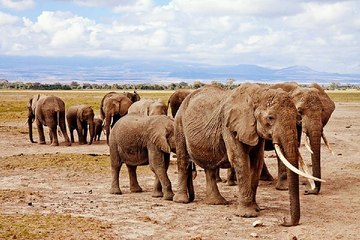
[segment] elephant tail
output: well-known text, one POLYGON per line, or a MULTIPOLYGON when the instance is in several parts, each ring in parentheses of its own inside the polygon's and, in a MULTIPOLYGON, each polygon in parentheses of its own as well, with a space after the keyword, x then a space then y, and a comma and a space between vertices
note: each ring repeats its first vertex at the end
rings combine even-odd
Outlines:
POLYGON ((62 137, 63 137, 63 135, 60 128, 60 111, 57 111, 57 131, 59 136, 62 137))
POLYGON ((191 160, 190 162, 187 169, 188 173, 187 176, 188 174, 187 180, 187 184, 189 199, 190 202, 194 201, 195 197, 195 195, 193 183, 193 172, 195 169, 195 173, 196 171, 195 162, 194 164, 191 160))

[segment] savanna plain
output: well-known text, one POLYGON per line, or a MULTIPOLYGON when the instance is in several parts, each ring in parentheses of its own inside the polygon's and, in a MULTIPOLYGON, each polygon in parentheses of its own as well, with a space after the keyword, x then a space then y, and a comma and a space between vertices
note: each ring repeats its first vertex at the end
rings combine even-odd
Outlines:
MULTIPOLYGON (((80 103, 92 105, 98 117, 101 98, 109 91, 12 91, 0 90, 0 239, 198 239, 360 239, 360 228, 360 91, 352 90, 327 92, 336 104, 336 108, 324 131, 334 152, 334 155, 322 144, 322 178, 327 182, 322 184, 320 195, 302 195, 307 188, 306 179, 300 177, 301 205, 301 216, 300 225, 288 228, 279 225, 283 217, 289 217, 289 199, 287 191, 276 191, 274 182, 260 182, 257 195, 257 201, 262 210, 258 218, 242 218, 236 215, 237 187, 228 186, 224 183, 219 183, 219 191, 229 201, 228 205, 213 206, 204 204, 205 190, 205 173, 200 169, 194 182, 196 195, 194 203, 182 204, 151 197, 154 175, 147 166, 138 167, 138 177, 144 193, 130 193, 126 166, 121 169, 121 183, 122 195, 109 195, 111 180, 109 150, 103 135, 101 141, 90 145, 80 145, 76 143, 69 147, 61 143, 59 147, 29 143, 27 121, 27 104, 30 97, 38 93, 58 96, 64 100, 66 108, 80 103), (255 220, 261 220, 262 225, 257 227, 252 225, 255 220)), ((141 98, 161 98, 166 102, 172 91, 139 91, 141 98)), ((277 164, 274 152, 266 152, 265 160, 273 176, 277 179, 277 164)), ((172 159, 168 173, 175 192, 177 188, 177 173, 176 160, 172 159)), ((310 164, 310 156, 302 142, 301 151, 306 161, 310 164)), ((221 170, 221 176, 225 180, 226 170, 221 170)), ((34 128, 34 139, 38 139, 37 132, 34 128)), ((60 143, 65 140, 59 136, 60 143)))

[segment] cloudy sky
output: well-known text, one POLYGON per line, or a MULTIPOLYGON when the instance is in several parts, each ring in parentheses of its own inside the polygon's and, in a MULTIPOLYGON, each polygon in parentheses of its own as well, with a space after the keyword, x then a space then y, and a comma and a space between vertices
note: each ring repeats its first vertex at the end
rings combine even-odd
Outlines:
POLYGON ((296 65, 305 65, 319 71, 346 73, 360 73, 360 1, 356 0, 343 1, 339 0, 45 0, 0 0, 0 55, 33 56, 71 56, 112 57, 128 59, 156 59, 218 64, 255 64, 266 67, 278 68, 296 65))

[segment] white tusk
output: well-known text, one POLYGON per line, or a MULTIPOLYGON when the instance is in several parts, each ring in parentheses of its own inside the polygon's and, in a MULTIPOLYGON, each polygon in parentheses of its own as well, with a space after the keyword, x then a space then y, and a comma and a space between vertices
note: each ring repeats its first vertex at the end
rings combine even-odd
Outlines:
POLYGON ((305 141, 305 145, 308 151, 312 154, 313 154, 313 152, 310 145, 309 141, 309 137, 307 136, 306 135, 305 141))
POLYGON ((330 146, 330 145, 327 140, 327 139, 322 131, 322 137, 324 141, 324 142, 329 150, 333 156, 335 155, 331 147, 330 146))
MULTIPOLYGON (((311 175, 308 168, 301 155, 300 153, 299 155, 299 161, 301 169, 307 174, 311 175)), ((314 180, 310 179, 308 179, 310 186, 312 190, 315 190, 315 186, 316 188, 314 180)))
POLYGON ((286 159, 282 153, 282 152, 279 145, 278 144, 274 144, 275 150, 279 158, 284 164, 287 167, 292 171, 297 174, 307 178, 312 179, 316 181, 325 182, 325 180, 320 179, 313 176, 309 174, 307 174, 299 170, 295 167, 286 159))

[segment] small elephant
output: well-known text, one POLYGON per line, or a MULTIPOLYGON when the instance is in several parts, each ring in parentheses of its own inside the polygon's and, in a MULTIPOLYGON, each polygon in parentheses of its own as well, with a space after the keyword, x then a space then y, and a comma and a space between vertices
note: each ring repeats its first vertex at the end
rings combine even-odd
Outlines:
POLYGON ((95 140, 100 141, 101 134, 103 130, 103 120, 99 118, 94 118, 95 128, 94 142, 95 140))
POLYGON ((114 126, 111 132, 109 144, 112 176, 112 181, 110 193, 115 194, 121 194, 119 179, 120 170, 123 163, 125 163, 128 169, 130 181, 130 192, 142 192, 142 188, 138 184, 136 172, 137 166, 149 164, 151 169, 155 174, 155 181, 152 197, 162 197, 167 200, 172 200, 174 194, 171 187, 171 183, 168 177, 167 172, 169 165, 171 151, 175 152, 175 147, 174 128, 173 121, 170 117, 161 115, 149 116, 140 116, 133 114, 129 114, 119 120, 114 126))
POLYGON ((297 169, 299 156, 296 126, 296 108, 288 93, 281 90, 270 89, 256 84, 244 84, 233 90, 227 91, 217 86, 207 86, 190 93, 182 103, 175 117, 175 131, 178 173, 178 189, 174 197, 174 202, 188 203, 195 199, 194 188, 190 171, 191 166, 190 159, 205 170, 206 178, 206 204, 225 204, 226 200, 221 195, 218 189, 215 174, 218 167, 227 168, 234 167, 238 183, 239 196, 238 201, 238 214, 244 217, 257 217, 260 210, 256 202, 256 194, 261 171, 264 160, 264 148, 265 140, 272 140, 285 165, 289 168, 288 175, 291 220, 282 224, 286 226, 293 226, 299 224, 300 216, 299 179, 298 174, 316 180, 321 180, 302 172, 297 169))
POLYGON ((104 128, 105 130, 107 143, 109 143, 109 140, 110 130, 119 119, 127 114, 128 112, 129 107, 133 104, 133 101, 128 97, 134 98, 134 100, 138 98, 138 95, 134 95, 130 93, 120 93, 110 92, 105 95, 102 100, 100 106, 100 110, 101 118, 105 121, 104 128))
POLYGON ((139 101, 134 103, 130 106, 128 110, 128 114, 137 114, 143 116, 162 115, 167 115, 168 109, 165 103, 160 99, 155 100, 153 99, 142 99, 139 101))
POLYGON ((76 130, 78 135, 79 144, 86 144, 87 142, 87 135, 88 129, 89 127, 90 139, 89 144, 92 144, 94 137, 95 133, 94 112, 91 106, 85 105, 75 105, 77 106, 72 106, 67 110, 66 117, 70 133, 71 142, 74 143, 74 136, 73 131, 76 130))
POLYGON ((31 142, 34 143, 32 131, 32 124, 35 119, 38 130, 40 144, 46 144, 45 139, 43 126, 48 126, 50 130, 50 141, 52 146, 58 146, 59 144, 57 134, 58 125, 65 139, 65 145, 70 146, 71 144, 66 130, 65 115, 65 104, 59 97, 53 96, 49 96, 38 94, 30 98, 28 105, 28 119, 29 137, 31 142))
POLYGON ((170 107, 172 116, 175 118, 175 116, 181 104, 186 97, 188 95, 192 92, 191 91, 190 89, 177 89, 169 98, 168 103, 168 107, 170 107))

